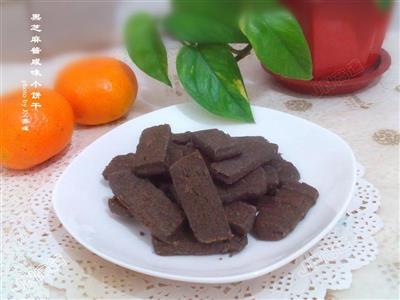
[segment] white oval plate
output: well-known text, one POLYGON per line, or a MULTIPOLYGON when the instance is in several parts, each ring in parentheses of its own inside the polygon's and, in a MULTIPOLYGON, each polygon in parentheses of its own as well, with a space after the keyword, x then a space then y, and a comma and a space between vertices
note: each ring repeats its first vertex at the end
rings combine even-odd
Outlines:
POLYGON ((239 281, 254 278, 274 270, 296 258, 318 242, 335 224, 344 213, 350 200, 355 182, 355 160, 350 147, 334 133, 307 121, 288 114, 261 107, 253 106, 256 124, 239 124, 215 118, 193 104, 182 104, 158 110, 129 121, 108 132, 90 145, 69 165, 59 180, 53 192, 53 205, 59 219, 69 233, 86 248, 103 258, 114 263, 132 270, 159 277, 183 281, 205 283, 222 283, 239 281), (243 251, 235 255, 185 256, 162 257, 155 254, 152 249, 149 232, 131 220, 118 217, 110 213, 106 201, 112 194, 101 174, 108 162, 116 155, 135 151, 141 131, 150 126, 164 123, 170 124, 174 132, 192 131, 209 128, 218 128, 234 136, 253 135, 260 135, 277 144, 284 158, 294 163, 300 171, 302 180, 316 187, 320 191, 320 196, 316 204, 291 234, 281 241, 269 242, 257 240, 249 235, 249 242, 243 251))

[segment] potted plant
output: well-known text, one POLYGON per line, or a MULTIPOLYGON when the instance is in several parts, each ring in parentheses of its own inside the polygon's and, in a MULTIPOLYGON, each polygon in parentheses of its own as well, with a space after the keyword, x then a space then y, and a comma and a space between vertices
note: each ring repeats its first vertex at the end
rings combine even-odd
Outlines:
MULTIPOLYGON (((181 42, 182 46, 177 56, 176 65, 181 84, 197 103, 212 113, 227 118, 247 122, 254 121, 243 81, 237 62, 250 53, 252 49, 264 67, 278 79, 289 84, 297 84, 311 81, 314 75, 317 81, 333 70, 329 61, 319 52, 329 49, 328 43, 339 43, 337 34, 333 36, 325 36, 318 31, 318 24, 323 24, 321 30, 329 29, 329 23, 323 21, 325 15, 330 16, 330 5, 339 10, 340 4, 331 4, 327 1, 294 0, 274 1, 225 1, 205 0, 201 1, 173 0, 170 14, 160 21, 145 13, 134 14, 128 21, 125 30, 125 39, 129 55, 135 64, 148 75, 170 86, 166 51, 159 33, 160 28, 176 39, 181 42), (319 38, 314 40, 317 31, 319 38)), ((366 67, 374 62, 374 54, 382 42, 386 22, 382 20, 382 26, 378 28, 379 35, 375 42, 378 46, 370 47, 370 54, 356 55, 362 65, 366 67)), ((383 11, 387 1, 365 0, 383 11)), ((351 55, 336 55, 334 63, 341 64, 340 58, 347 60, 351 55)), ((354 48, 365 46, 370 39, 365 38, 365 42, 354 45, 354 48)), ((354 20, 354 22, 360 29, 362 20, 354 20)), ((359 4, 353 3, 349 9, 354 9, 359 4)), ((354 17, 359 17, 359 13, 354 13, 354 17)), ((342 9, 346 4, 341 2, 342 9)))
POLYGON ((340 94, 354 91, 367 85, 385 71, 390 64, 390 57, 385 50, 381 49, 390 16, 391 1, 382 1, 366 0, 362 1, 330 0, 282 0, 283 4, 289 8, 301 25, 311 51, 313 66, 313 80, 309 82, 294 80, 277 76, 273 76, 287 86, 298 91, 321 95, 328 94, 340 94))

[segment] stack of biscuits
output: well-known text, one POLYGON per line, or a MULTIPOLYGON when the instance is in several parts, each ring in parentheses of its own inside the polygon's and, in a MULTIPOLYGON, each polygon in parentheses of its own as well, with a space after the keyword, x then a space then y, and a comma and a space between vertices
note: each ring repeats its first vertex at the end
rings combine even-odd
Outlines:
POLYGON ((132 217, 151 230, 154 251, 159 255, 205 255, 240 252, 247 244, 247 234, 251 233, 260 240, 279 240, 288 235, 305 216, 308 211, 315 203, 318 197, 318 191, 310 185, 300 182, 300 174, 293 164, 283 159, 278 151, 278 146, 259 136, 232 137, 219 129, 212 129, 174 134, 169 125, 165 124, 143 130, 135 153, 130 153, 114 157, 102 173, 114 195, 109 201, 109 207, 112 212, 122 217, 132 217))

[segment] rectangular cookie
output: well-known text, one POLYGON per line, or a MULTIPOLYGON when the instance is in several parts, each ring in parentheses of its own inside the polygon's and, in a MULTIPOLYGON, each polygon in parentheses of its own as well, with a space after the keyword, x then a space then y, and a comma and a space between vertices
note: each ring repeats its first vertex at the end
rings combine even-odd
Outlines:
POLYGON ((195 151, 196 149, 190 144, 192 143, 184 144, 177 144, 173 142, 171 142, 168 148, 168 165, 170 166, 183 157, 195 151))
POLYGON ((285 183, 286 182, 291 182, 295 181, 295 182, 300 180, 300 174, 296 167, 290 162, 283 159, 273 159, 267 164, 275 168, 278 174, 280 185, 285 183))
POLYGON ((129 154, 115 156, 109 163, 104 170, 102 174, 105 179, 108 180, 109 175, 114 172, 118 172, 124 170, 128 170, 133 171, 133 170, 135 166, 135 154, 133 153, 127 153, 129 154))
POLYGON ((184 216, 180 208, 174 203, 160 190, 155 187, 149 180, 138 177, 127 171, 110 173, 109 179, 109 183, 112 190, 115 195, 127 208, 137 221, 141 223, 150 229, 153 235, 161 239, 166 238, 174 233, 184 220, 184 216))
POLYGON ((269 161, 277 154, 278 146, 275 144, 269 142, 261 137, 238 137, 240 138, 235 138, 238 142, 242 152, 240 156, 217 162, 213 162, 210 166, 210 170, 214 178, 227 184, 232 184, 245 176, 250 172, 269 161))
POLYGON ((258 204, 259 213, 257 216, 254 227, 254 231, 258 238, 265 240, 277 240, 283 238, 295 228, 299 221, 303 219, 318 197, 318 191, 309 185, 296 182, 285 183, 284 187, 278 190, 275 196, 266 196, 261 199, 258 204))
POLYGON ((140 138, 136 153, 135 172, 137 175, 146 176, 161 174, 165 173, 168 169, 168 154, 167 152, 171 137, 171 130, 169 125, 165 124, 144 129, 140 138))
POLYGON ((226 216, 229 224, 234 232, 239 235, 246 235, 252 229, 256 216, 257 210, 255 206, 251 205, 245 203, 240 201, 235 201, 237 202, 230 203, 224 206, 226 216))
POLYGON ((315 201, 314 201, 306 195, 293 191, 282 189, 280 189, 277 193, 274 200, 279 202, 285 204, 289 205, 296 213, 300 215, 301 219, 305 216, 308 211, 315 203, 315 201))
POLYGON ((172 134, 172 141, 177 144, 186 144, 190 142, 191 142, 191 132, 189 131, 182 133, 176 133, 172 134))
POLYGON ((228 240, 211 243, 201 243, 197 241, 192 232, 186 227, 184 226, 175 233, 175 234, 166 240, 161 240, 155 237, 152 237, 152 242, 155 253, 161 256, 188 255, 207 255, 218 254, 233 253, 241 251, 247 244, 247 236, 234 236, 228 240))
POLYGON ((271 166, 267 165, 263 165, 263 168, 265 172, 266 178, 267 191, 266 193, 270 195, 274 195, 275 194, 279 184, 279 177, 277 172, 275 168, 271 166))
POLYGON ((227 134, 220 130, 216 129, 207 129, 209 130, 204 130, 193 132, 191 136, 192 140, 194 144, 200 151, 203 154, 213 161, 218 161, 230 158, 238 155, 242 152, 235 139, 231 137, 227 134))
POLYGON ((246 142, 244 143, 252 142, 256 142, 269 143, 269 141, 265 138, 261 136, 241 136, 237 137, 234 137, 234 139, 238 142, 242 142, 240 143, 246 142))
POLYGON ((115 196, 108 200, 108 205, 111 212, 119 216, 126 217, 132 217, 131 213, 129 211, 123 203, 115 196))
POLYGON ((307 197, 301 194, 286 190, 281 190, 281 189, 277 191, 276 196, 268 197, 262 197, 258 202, 257 206, 259 210, 263 208, 267 204, 275 203, 286 206, 288 210, 292 211, 296 218, 294 218, 299 220, 303 219, 305 215, 311 206, 309 201, 308 201, 307 197))
POLYGON ((287 190, 299 193, 304 195, 307 196, 310 202, 311 206, 314 205, 319 196, 319 194, 318 190, 311 186, 306 183, 294 182, 287 182, 282 185, 281 189, 283 190, 287 190))
POLYGON ((200 153, 196 151, 191 154, 184 157, 170 167, 170 175, 172 179, 177 198, 184 211, 195 236, 199 242, 210 243, 230 239, 232 235, 230 228, 225 215, 221 200, 204 161, 200 153))
POLYGON ((262 240, 273 241, 282 239, 285 237, 293 230, 300 220, 300 217, 292 211, 288 205, 282 204, 275 202, 271 201, 269 202, 265 202, 259 209, 259 211, 254 223, 253 232, 257 238, 262 240))
POLYGON ((227 203, 240 200, 245 200, 247 201, 255 199, 263 195, 267 192, 267 179, 266 174, 263 168, 259 167, 242 178, 238 181, 230 185, 224 184, 218 184, 217 186, 218 192, 223 203, 227 203))

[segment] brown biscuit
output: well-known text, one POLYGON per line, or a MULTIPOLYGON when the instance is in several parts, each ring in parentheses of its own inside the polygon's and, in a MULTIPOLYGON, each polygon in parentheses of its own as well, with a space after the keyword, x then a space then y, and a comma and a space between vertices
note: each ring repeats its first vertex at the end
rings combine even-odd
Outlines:
POLYGON ((285 224, 285 228, 289 228, 289 232, 293 230, 296 226, 302 219, 302 215, 292 207, 288 204, 283 203, 274 201, 272 201, 264 204, 259 211, 260 212, 264 210, 268 212, 270 218, 276 223, 280 223, 285 224))
POLYGON ((195 146, 204 154, 213 161, 218 161, 230 158, 238 155, 242 152, 235 139, 231 137, 227 134, 217 129, 211 129, 194 132, 192 134, 192 140, 195 146))
POLYGON ((111 212, 119 216, 126 217, 132 217, 131 213, 129 211, 126 207, 118 198, 114 196, 108 200, 108 205, 111 212))
POLYGON ((178 200, 186 214, 187 218, 197 240, 204 243, 210 243, 230 239, 232 235, 230 228, 225 215, 221 200, 204 161, 200 153, 197 151, 184 157, 170 167, 170 173, 178 200))
POLYGON ((214 178, 227 184, 230 184, 234 183, 249 173, 270 160, 276 155, 278 146, 269 142, 261 137, 241 137, 239 138, 234 138, 238 141, 242 154, 236 157, 222 161, 212 163, 210 167, 211 172, 214 178))
POLYGON ((283 159, 272 159, 268 164, 276 169, 276 170, 278 174, 280 184, 284 184, 286 182, 298 181, 300 180, 300 176, 299 172, 295 166, 290 162, 283 159))
POLYGON ((316 201, 319 196, 319 192, 313 187, 303 182, 304 183, 296 182, 287 182, 282 185, 281 190, 287 190, 299 193, 305 195, 308 199, 311 205, 311 206, 315 204, 316 201))
POLYGON ((110 187, 115 195, 128 209, 135 219, 150 229, 153 235, 162 239, 166 238, 175 232, 177 228, 181 225, 184 219, 184 215, 178 206, 165 196, 163 192, 155 187, 149 180, 140 178, 129 172, 125 171, 112 173, 109 178, 110 187))
POLYGON ((265 172, 266 178, 267 190, 267 194, 272 195, 274 195, 276 192, 277 188, 279 184, 279 177, 277 172, 276 169, 268 165, 263 165, 263 168, 265 172))
POLYGON ((177 144, 173 142, 171 142, 168 148, 168 165, 170 166, 183 157, 195 151, 196 150, 192 145, 191 143, 185 144, 177 144))
POLYGON ((258 203, 259 214, 257 216, 254 227, 254 231, 258 238, 266 240, 277 240, 283 238, 294 229, 300 220, 304 218, 310 208, 314 205, 316 200, 318 197, 318 191, 309 185, 296 182, 285 183, 284 188, 279 189, 275 196, 264 196, 258 203))
POLYGON ((172 236, 166 240, 161 240, 155 237, 152 237, 152 242, 155 253, 162 256, 185 255, 207 255, 218 254, 233 253, 241 251, 247 244, 247 236, 234 236, 228 240, 211 243, 201 243, 197 241, 193 234, 187 226, 183 226, 172 236))
POLYGON ((168 168, 168 152, 167 152, 171 137, 171 130, 169 125, 165 124, 148 128, 143 131, 140 138, 136 153, 135 172, 137 175, 144 176, 158 175, 167 172, 168 168))
MULTIPOLYGON (((277 204, 285 206, 289 210, 293 213, 294 219, 301 220, 305 215, 310 207, 311 207, 307 198, 307 197, 301 194, 279 189, 275 196, 270 196, 262 197, 258 202, 257 206, 260 211, 263 208, 267 205, 277 204)), ((268 207, 271 209, 271 206, 268 207)))
POLYGON ((175 134, 172 134, 172 141, 177 144, 186 144, 190 142, 191 142, 191 133, 192 132, 188 131, 187 132, 175 134))
POLYGON ((127 153, 129 154, 115 156, 106 167, 103 172, 102 174, 105 179, 108 180, 109 175, 114 172, 120 172, 118 171, 128 170, 133 171, 135 164, 135 154, 133 153, 127 153))
POLYGON ((235 201, 237 202, 230 203, 224 206, 226 216, 229 224, 234 232, 239 235, 246 235, 252 229, 256 216, 257 209, 253 206, 240 201, 235 201))
POLYGON ((279 201, 280 203, 289 205, 301 218, 302 220, 308 211, 315 203, 311 198, 306 195, 293 191, 282 189, 281 188, 277 194, 276 193, 275 201, 279 201))
POLYGON ((261 136, 242 136, 238 137, 234 137, 234 139, 238 142, 242 143, 257 142, 266 143, 270 143, 267 139, 261 136))
POLYGON ((271 201, 269 202, 265 202, 261 208, 260 208, 254 224, 253 231, 257 238, 264 240, 279 240, 287 236, 294 228, 300 220, 298 216, 294 214, 290 207, 288 205, 280 204, 276 202, 271 201))
POLYGON ((218 184, 217 186, 218 192, 223 203, 227 203, 240 200, 247 200, 245 201, 256 199, 263 195, 267 192, 267 179, 264 169, 260 167, 255 170, 251 172, 241 179, 233 184, 229 185, 225 184, 218 184))

